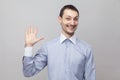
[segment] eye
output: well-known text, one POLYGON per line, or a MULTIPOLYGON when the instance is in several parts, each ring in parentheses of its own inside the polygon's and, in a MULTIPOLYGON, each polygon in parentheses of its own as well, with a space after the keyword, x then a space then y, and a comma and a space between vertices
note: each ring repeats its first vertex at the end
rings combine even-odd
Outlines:
POLYGON ((75 21, 79 21, 78 20, 77 16, 76 18, 74 18, 75 21))
POLYGON ((70 19, 71 18, 67 18, 65 19, 69 21, 70 19))

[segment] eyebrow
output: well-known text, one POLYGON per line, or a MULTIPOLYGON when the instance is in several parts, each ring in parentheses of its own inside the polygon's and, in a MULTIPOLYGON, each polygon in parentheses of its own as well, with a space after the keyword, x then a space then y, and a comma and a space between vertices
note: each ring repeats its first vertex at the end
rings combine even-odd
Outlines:
MULTIPOLYGON (((67 17, 71 17, 72 16, 66 15, 67 17)), ((75 16, 76 19, 76 17, 79 18, 79 16, 75 16)))

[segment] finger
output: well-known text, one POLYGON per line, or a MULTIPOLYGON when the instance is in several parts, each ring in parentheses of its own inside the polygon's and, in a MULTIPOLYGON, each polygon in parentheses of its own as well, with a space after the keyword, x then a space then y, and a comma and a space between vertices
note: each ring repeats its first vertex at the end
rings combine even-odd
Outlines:
POLYGON ((33 29, 31 25, 30 28, 30 33, 33 33, 33 29))
POLYGON ((29 25, 28 30, 28 35, 31 31, 31 27, 29 25))
POLYGON ((28 34, 27 30, 25 33, 25 36, 29 35, 28 34))
POLYGON ((32 27, 31 32, 34 33, 35 32, 35 28, 32 27))
POLYGON ((40 39, 41 40, 45 39, 44 38, 43 35, 40 39))
POLYGON ((34 33, 35 28, 33 27, 32 26, 31 32, 34 33))
POLYGON ((29 27, 28 27, 25 32, 26 36, 29 32, 29 27))
POLYGON ((38 31, 38 29, 36 27, 34 30, 35 35, 37 35, 38 31))
POLYGON ((38 42, 44 39, 44 37, 42 37, 36 40, 38 41, 35 42, 38 42))

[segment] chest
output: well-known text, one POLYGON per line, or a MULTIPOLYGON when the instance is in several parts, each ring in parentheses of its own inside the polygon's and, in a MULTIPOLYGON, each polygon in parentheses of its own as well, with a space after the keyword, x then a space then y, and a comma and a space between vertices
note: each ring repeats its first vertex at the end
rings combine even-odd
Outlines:
POLYGON ((75 68, 79 67, 83 67, 85 63, 85 54, 84 56, 85 52, 86 51, 84 51, 78 47, 77 46, 73 46, 73 45, 67 47, 64 45, 59 45, 55 46, 51 46, 48 50, 48 61, 49 65, 59 66, 63 65, 62 66, 68 65, 72 67, 77 67, 75 68))

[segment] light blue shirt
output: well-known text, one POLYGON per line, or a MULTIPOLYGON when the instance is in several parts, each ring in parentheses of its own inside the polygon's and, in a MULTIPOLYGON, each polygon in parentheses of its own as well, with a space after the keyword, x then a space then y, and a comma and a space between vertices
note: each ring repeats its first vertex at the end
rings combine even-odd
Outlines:
POLYGON ((95 66, 93 58, 93 53, 91 48, 88 44, 83 41, 78 40, 75 36, 73 36, 69 39, 67 39, 62 33, 61 36, 53 40, 48 42, 40 48, 34 57, 32 57, 32 48, 26 48, 25 51, 25 56, 23 58, 23 70, 24 76, 28 77, 32 76, 36 74, 40 71, 46 66, 49 66, 47 67, 48 71, 48 79, 51 80, 95 80, 95 66))

